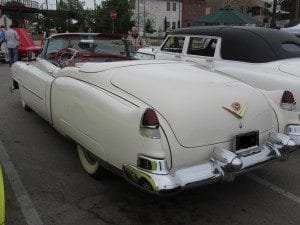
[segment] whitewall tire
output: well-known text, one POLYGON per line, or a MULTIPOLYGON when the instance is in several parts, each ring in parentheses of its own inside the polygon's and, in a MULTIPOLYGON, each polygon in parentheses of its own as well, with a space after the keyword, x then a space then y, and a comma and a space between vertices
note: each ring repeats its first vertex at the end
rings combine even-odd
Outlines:
POLYGON ((90 152, 81 146, 79 145, 77 145, 77 149, 80 161, 85 171, 91 176, 97 179, 101 179, 105 173, 104 168, 102 168, 94 155, 90 152))

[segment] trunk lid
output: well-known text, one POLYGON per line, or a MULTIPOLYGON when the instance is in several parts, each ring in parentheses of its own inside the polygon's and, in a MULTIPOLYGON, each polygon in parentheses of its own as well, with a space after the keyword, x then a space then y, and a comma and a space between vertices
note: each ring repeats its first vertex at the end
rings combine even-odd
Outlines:
POLYGON ((179 63, 181 64, 160 64, 144 65, 119 69, 114 69, 114 74, 111 79, 111 83, 115 86, 132 95, 140 99, 152 107, 162 116, 167 120, 177 139, 180 145, 189 148, 208 145, 230 141, 238 134, 256 130, 263 132, 273 128, 272 121, 272 112, 266 99, 259 91, 245 84, 238 81, 219 74, 200 69, 193 65, 179 63), (226 107, 230 108, 233 102, 239 102, 242 107, 247 104, 246 114, 242 119, 222 107, 226 107))

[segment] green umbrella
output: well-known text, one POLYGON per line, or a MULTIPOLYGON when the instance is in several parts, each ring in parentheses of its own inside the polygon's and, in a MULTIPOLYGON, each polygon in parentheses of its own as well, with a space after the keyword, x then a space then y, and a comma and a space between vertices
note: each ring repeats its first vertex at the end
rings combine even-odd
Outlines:
POLYGON ((198 23, 217 24, 262 24, 262 22, 256 19, 247 16, 227 6, 227 7, 221 9, 215 12, 205 16, 198 18, 192 20, 191 23, 198 23))

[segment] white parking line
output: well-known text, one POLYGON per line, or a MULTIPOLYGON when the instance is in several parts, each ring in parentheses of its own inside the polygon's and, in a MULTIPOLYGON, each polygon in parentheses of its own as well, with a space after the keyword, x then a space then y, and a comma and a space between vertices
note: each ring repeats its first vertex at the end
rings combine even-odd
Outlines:
POLYGON ((11 185, 24 217, 28 225, 41 225, 43 224, 38 213, 37 212, 24 186, 22 183, 20 178, 12 162, 9 157, 1 140, 0 141, 0 161, 7 177, 11 185))
POLYGON ((258 183, 264 186, 269 188, 278 193, 295 202, 299 204, 300 204, 300 197, 293 194, 271 183, 255 175, 250 173, 251 174, 247 174, 247 178, 248 177, 258 183))

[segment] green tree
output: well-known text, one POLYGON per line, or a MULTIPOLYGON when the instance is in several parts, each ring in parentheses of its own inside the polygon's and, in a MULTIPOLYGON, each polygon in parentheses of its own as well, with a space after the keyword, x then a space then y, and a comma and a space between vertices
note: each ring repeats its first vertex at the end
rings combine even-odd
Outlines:
POLYGON ((66 2, 62 0, 58 1, 57 10, 55 14, 54 19, 55 26, 58 31, 66 31, 68 27, 69 23, 68 25, 69 15, 68 10, 68 6, 66 2))
POLYGON ((152 21, 149 19, 147 19, 145 25, 145 32, 148 33, 153 33, 154 32, 153 25, 153 21, 152 21))
POLYGON ((69 12, 71 13, 71 18, 78 21, 78 23, 74 24, 70 23, 69 30, 72 31, 83 31, 85 27, 85 23, 86 11, 84 10, 82 2, 78 0, 67 0, 66 2, 68 7, 67 7, 69 12))
POLYGON ((95 19, 95 30, 99 31, 100 32, 112 32, 113 21, 110 17, 110 12, 114 9, 117 13, 117 18, 114 22, 115 27, 115 31, 116 33, 125 34, 129 31, 134 24, 134 21, 131 20, 133 15, 132 10, 131 3, 127 0, 104 0, 106 1, 102 1, 102 4, 96 8, 94 17, 95 19))
MULTIPOLYGON (((55 27, 60 31, 65 31, 67 30, 72 32, 81 31, 85 28, 85 24, 86 12, 83 7, 82 3, 78 0, 60 0, 57 5, 57 9, 54 15, 52 15, 54 18, 55 23, 55 27), (72 21, 76 21, 74 20, 79 21, 73 25, 72 21)), ((46 18, 51 16, 49 14, 46 18)))

